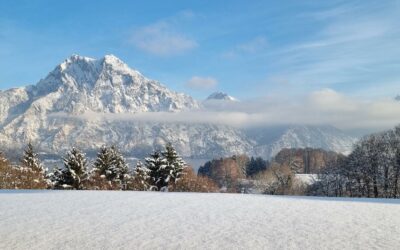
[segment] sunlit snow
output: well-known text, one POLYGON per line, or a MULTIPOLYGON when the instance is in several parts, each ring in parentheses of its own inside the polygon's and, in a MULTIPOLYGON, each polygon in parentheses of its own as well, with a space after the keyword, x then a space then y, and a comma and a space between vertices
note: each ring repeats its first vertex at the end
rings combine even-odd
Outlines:
POLYGON ((342 249, 400 249, 400 200, 289 197, 233 194, 214 194, 96 191, 0 191, 0 249, 342 249))

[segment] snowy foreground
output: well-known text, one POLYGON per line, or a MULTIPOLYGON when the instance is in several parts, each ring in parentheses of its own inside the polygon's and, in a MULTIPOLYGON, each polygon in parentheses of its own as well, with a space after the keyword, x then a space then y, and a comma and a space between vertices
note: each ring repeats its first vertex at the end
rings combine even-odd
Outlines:
POLYGON ((158 193, 154 192, 80 191, 0 191, 0 249, 400 249, 400 200, 349 199, 333 199, 231 194, 158 193))

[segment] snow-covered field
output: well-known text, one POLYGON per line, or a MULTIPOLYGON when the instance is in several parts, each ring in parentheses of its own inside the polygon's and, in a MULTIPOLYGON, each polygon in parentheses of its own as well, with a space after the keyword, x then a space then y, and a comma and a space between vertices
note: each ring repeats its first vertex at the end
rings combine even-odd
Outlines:
POLYGON ((159 193, 153 192, 80 191, 0 191, 0 249, 400 249, 400 200, 341 199, 229 194, 159 193))

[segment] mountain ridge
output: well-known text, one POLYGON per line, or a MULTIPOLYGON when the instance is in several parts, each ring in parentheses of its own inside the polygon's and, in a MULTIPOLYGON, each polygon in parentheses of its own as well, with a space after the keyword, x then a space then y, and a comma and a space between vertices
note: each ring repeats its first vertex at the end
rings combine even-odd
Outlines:
MULTIPOLYGON (((14 88, 0 92, 0 143, 4 149, 21 148, 28 142, 33 141, 43 151, 49 153, 62 153, 70 147, 77 146, 86 150, 95 150, 104 144, 116 144, 123 152, 139 153, 152 150, 168 142, 173 143, 181 154, 188 157, 218 157, 236 154, 262 155, 270 157, 265 145, 274 142, 259 142, 243 130, 226 125, 204 124, 166 123, 158 123, 96 119, 76 119, 77 116, 90 112, 95 115, 100 114, 128 114, 132 115, 144 112, 170 112, 175 113, 202 110, 202 104, 188 95, 171 90, 157 81, 146 78, 139 71, 132 69, 120 59, 113 55, 107 55, 99 59, 72 55, 57 66, 43 79, 36 84, 20 88, 14 88), (56 116, 61 113, 66 116, 56 116)), ((308 143, 297 143, 296 146, 301 145, 308 143)), ((228 94, 222 93, 224 98, 228 94)))

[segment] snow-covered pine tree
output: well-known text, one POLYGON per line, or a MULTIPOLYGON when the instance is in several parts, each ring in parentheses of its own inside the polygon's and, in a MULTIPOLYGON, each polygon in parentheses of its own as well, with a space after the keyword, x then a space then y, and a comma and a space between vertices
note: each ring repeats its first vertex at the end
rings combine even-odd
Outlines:
POLYGON ((150 154, 150 156, 146 158, 145 159, 145 167, 149 169, 150 171, 150 179, 149 179, 151 184, 154 188, 155 189, 159 191, 164 190, 168 187, 168 182, 165 181, 168 180, 169 175, 166 170, 167 166, 167 162, 160 152, 156 150, 154 153, 150 154))
POLYGON ((99 175, 99 176, 103 176, 109 180, 110 180, 110 175, 109 168, 111 167, 113 159, 111 152, 109 148, 105 146, 102 146, 99 151, 96 159, 93 166, 93 172, 99 175))
POLYGON ((128 172, 128 166, 125 160, 122 155, 119 151, 115 146, 110 147, 102 146, 97 156, 96 160, 94 164, 93 171, 99 175, 105 177, 109 181, 123 181, 126 176, 127 176, 128 172))
POLYGON ((23 188, 28 189, 38 189, 45 188, 47 184, 46 179, 45 181, 46 172, 41 163, 37 153, 35 151, 33 145, 29 142, 26 149, 24 151, 23 156, 21 162, 21 166, 19 170, 22 176, 24 176, 21 181, 23 188))
POLYGON ((134 190, 146 191, 151 189, 150 176, 150 171, 147 167, 142 164, 142 162, 138 161, 134 170, 133 183, 134 181, 134 190))
POLYGON ((171 143, 167 143, 165 149, 162 153, 162 155, 165 159, 167 163, 166 172, 167 175, 168 173, 168 176, 165 182, 168 183, 176 183, 180 178, 186 165, 186 164, 181 157, 180 157, 171 143))
POLYGON ((64 182, 63 169, 62 169, 58 167, 54 167, 53 171, 46 176, 46 180, 47 179, 49 183, 48 184, 51 188, 60 189, 64 188, 63 185, 64 182))
POLYGON ((129 178, 128 173, 129 169, 127 164, 123 156, 115 145, 110 148, 112 159, 112 164, 109 170, 111 172, 110 177, 114 180, 124 181, 128 176, 129 178))
POLYGON ((44 174, 45 171, 41 163, 37 153, 34 150, 33 146, 31 142, 29 142, 26 149, 25 148, 22 160, 22 166, 34 172, 40 173, 44 174))
POLYGON ((61 175, 58 181, 58 186, 66 187, 70 187, 74 189, 82 189, 84 182, 88 177, 88 173, 87 160, 84 153, 77 149, 78 148, 73 147, 67 154, 63 159, 64 164, 64 168, 61 173, 61 175))

